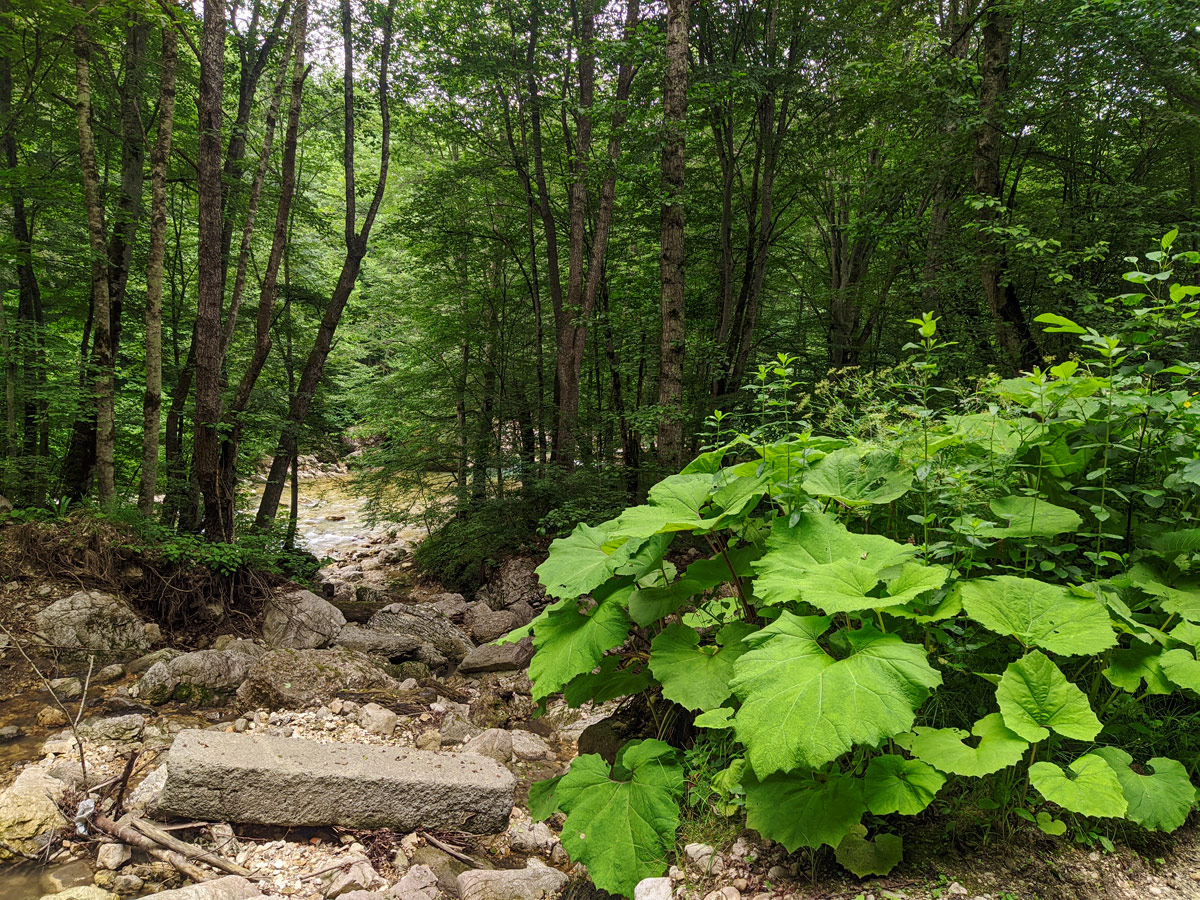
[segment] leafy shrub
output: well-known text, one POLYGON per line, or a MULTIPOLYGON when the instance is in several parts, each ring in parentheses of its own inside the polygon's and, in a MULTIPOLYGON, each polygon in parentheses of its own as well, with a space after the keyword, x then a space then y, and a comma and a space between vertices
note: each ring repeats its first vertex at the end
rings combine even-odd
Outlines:
MULTIPOLYGON (((730 436, 719 417, 712 426, 722 442, 650 490, 648 502, 556 541, 538 575, 555 601, 529 627, 537 650, 529 671, 537 701, 561 691, 571 705, 651 690, 692 714, 698 730, 729 735, 728 767, 705 783, 728 812, 744 806, 747 825, 789 849, 833 847, 837 861, 858 875, 888 872, 902 857, 893 817, 917 815, 941 798, 967 795, 999 827, 1026 820, 1047 833, 1095 837, 1105 821, 1169 832, 1182 824, 1194 805, 1194 738, 1200 685, 1200 527, 1195 520, 1200 483, 1199 363, 1183 362, 1200 310, 1200 288, 1174 281, 1173 265, 1200 262, 1200 253, 1170 254, 1173 233, 1126 279, 1143 289, 1111 300, 1111 308, 1128 310, 1125 328, 1106 335, 1055 314, 1038 317, 1048 332, 1076 342, 1080 356, 1019 377, 989 380, 975 396, 944 395, 939 387, 937 318, 921 316, 908 379, 894 384, 887 427, 873 423, 871 441, 795 431, 788 359, 759 372, 764 428, 730 436), (711 552, 681 569, 664 557, 678 535, 701 539, 711 552), (1162 731, 1166 719, 1191 725, 1162 731)), ((630 895, 638 879, 662 873, 678 824, 684 769, 678 750, 653 739, 627 743, 612 771, 597 755, 579 756, 565 776, 534 786, 535 815, 568 814, 563 842, 602 888, 630 895)))

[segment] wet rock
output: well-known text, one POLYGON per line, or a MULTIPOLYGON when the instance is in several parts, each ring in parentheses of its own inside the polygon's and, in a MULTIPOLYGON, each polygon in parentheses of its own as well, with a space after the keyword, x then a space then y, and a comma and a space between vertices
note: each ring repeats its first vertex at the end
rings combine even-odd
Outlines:
POLYGON ((472 870, 460 874, 457 880, 458 892, 462 900, 535 900, 552 895, 566 886, 568 879, 565 874, 534 859, 530 859, 525 869, 493 870, 472 870))
POLYGON ((136 655, 144 653, 150 648, 150 642, 141 619, 131 608, 114 595, 98 591, 81 591, 54 602, 36 615, 36 625, 39 636, 49 645, 60 648, 88 650, 136 655))
POLYGON ((500 729, 488 729, 467 741, 460 750, 465 753, 471 753, 491 758, 503 764, 507 764, 511 760, 513 753, 513 740, 510 732, 500 729))
POLYGON ((150 895, 142 900, 257 900, 262 896, 257 888, 247 879, 234 875, 228 875, 199 884, 193 884, 177 889, 164 891, 150 895))
POLYGON ((370 733, 391 737, 398 722, 398 717, 396 713, 375 703, 367 703, 359 710, 359 723, 364 730, 370 733))
POLYGON ((63 796, 66 785, 39 769, 27 768, 20 773, 12 784, 0 793, 0 861, 14 858, 14 852, 29 855, 36 854, 42 847, 41 837, 67 825, 56 804, 63 796))
POLYGON ((344 693, 393 694, 399 690, 398 682, 379 669, 365 656, 341 648, 324 650, 277 650, 266 653, 252 667, 236 696, 243 708, 302 708, 321 705, 344 693))
POLYGON ((470 754, 438 754, 415 750, 334 743, 328 744, 255 735, 184 730, 172 746, 166 786, 158 809, 163 812, 199 819, 290 826, 342 825, 350 828, 445 829, 479 833, 496 833, 505 830, 511 811, 516 778, 494 761, 470 754), (228 791, 229 784, 237 784, 237 791, 228 791))
POLYGON ((313 649, 328 646, 347 622, 339 609, 310 591, 298 590, 293 592, 272 596, 265 606, 262 629, 262 636, 265 643, 271 648, 313 649))
POLYGON ((666 877, 647 878, 640 881, 635 887, 634 900, 672 900, 672 883, 670 878, 666 877))
POLYGON ((444 614, 434 606, 427 604, 409 605, 394 603, 378 611, 368 623, 372 629, 407 634, 432 647, 449 660, 458 663, 475 647, 470 638, 444 614))
POLYGON ((139 699, 155 704, 160 704, 172 699, 198 706, 210 705, 236 692, 256 663, 266 652, 263 648, 249 641, 235 641, 222 650, 203 650, 182 654, 164 662, 155 663, 142 677, 136 686, 139 699))
POLYGON ((19 726, 13 725, 8 725, 0 728, 0 743, 6 743, 18 739, 24 735, 24 731, 19 726))
POLYGON ((94 876, 91 867, 80 858, 46 871, 42 875, 40 879, 40 888, 47 893, 59 893, 73 888, 92 885, 94 876))
POLYGON ((526 637, 517 642, 504 644, 485 643, 468 653, 460 663, 458 671, 463 674, 472 674, 525 669, 534 655, 534 650, 531 637, 526 637))

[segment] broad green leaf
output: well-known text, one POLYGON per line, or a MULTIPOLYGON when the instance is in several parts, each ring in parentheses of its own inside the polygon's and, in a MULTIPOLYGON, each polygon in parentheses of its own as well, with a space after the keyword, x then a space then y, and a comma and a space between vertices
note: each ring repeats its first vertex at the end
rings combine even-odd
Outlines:
POLYGON ((601 889, 631 897, 636 883, 644 878, 662 875, 674 848, 679 819, 679 799, 684 789, 684 773, 674 749, 657 739, 630 742, 620 750, 613 772, 599 754, 576 757, 556 788, 558 804, 568 815, 562 831, 562 844, 572 858, 587 865, 591 880, 601 889))
POLYGON ((1161 657, 1161 669, 1167 679, 1174 684, 1200 695, 1200 664, 1197 660, 1194 652, 1183 648, 1165 651, 1161 657))
POLYGON ((734 661, 747 650, 741 639, 756 630, 755 626, 745 623, 733 623, 722 628, 717 639, 720 646, 701 646, 698 632, 688 626, 676 623, 668 626, 652 641, 649 667, 662 686, 663 696, 690 710, 716 708, 731 695, 729 683, 733 673, 734 661))
POLYGON ((1127 649, 1120 649, 1113 651, 1109 659, 1109 666, 1101 672, 1113 685, 1129 693, 1137 693, 1144 680, 1148 694, 1164 695, 1173 693, 1175 689, 1163 670, 1162 663, 1163 649, 1159 646, 1135 642, 1127 649))
POLYGON ((1007 526, 991 526, 981 529, 979 533, 984 536, 1021 538, 1040 537, 1049 537, 1077 531, 1083 524, 1082 518, 1072 510, 1052 504, 1041 498, 1017 495, 993 499, 989 505, 997 516, 1008 521, 1007 526))
POLYGON ((1117 640, 1104 606, 1097 600, 1074 595, 1067 588, 1028 578, 1004 575, 966 581, 960 584, 964 609, 971 618, 997 634, 1014 636, 1025 647, 1037 646, 1061 655, 1093 655, 1115 645, 1117 640))
POLYGON ((879 535, 858 535, 850 532, 831 515, 802 512, 791 526, 786 517, 777 518, 773 523, 764 554, 752 567, 758 576, 754 584, 754 593, 767 604, 776 605, 795 601, 802 598, 804 576, 832 563, 848 563, 881 572, 885 569, 906 562, 915 552, 915 548, 905 546, 879 535))
POLYGON ((1200 527, 1169 532, 1165 532, 1154 536, 1150 541, 1150 546, 1169 560, 1181 554, 1188 554, 1200 551, 1200 527))
POLYGON ((826 617, 799 617, 785 611, 775 622, 745 640, 753 648, 736 660, 731 687, 743 703, 734 723, 738 739, 747 746, 748 760, 760 777, 804 765, 815 769, 859 744, 875 746, 887 738, 911 728, 915 710, 941 681, 941 675, 928 664, 924 648, 867 626, 855 631, 840 631, 829 637, 830 644, 838 644, 840 659, 830 655, 819 641, 831 622, 826 617))
POLYGON ((699 584, 702 589, 708 590, 733 580, 734 576, 741 578, 748 578, 753 576, 752 562, 761 555, 761 548, 753 545, 746 545, 726 550, 724 554, 705 559, 700 559, 688 566, 684 573, 684 578, 699 584))
POLYGON ((889 834, 878 834, 873 842, 866 839, 867 829, 861 825, 855 825, 838 845, 835 851, 835 858, 840 865, 859 878, 887 875, 903 858, 903 841, 900 836, 889 834))
POLYGON ((591 671, 599 664, 604 652, 620 645, 625 641, 631 624, 624 607, 633 589, 632 585, 606 586, 605 592, 597 591, 595 607, 588 613, 581 612, 577 603, 570 603, 550 613, 535 629, 533 643, 536 651, 529 668, 529 677, 533 684, 533 700, 539 700, 556 692, 577 676, 591 671))
POLYGON ((863 796, 863 783, 850 775, 835 772, 827 775, 815 773, 796 772, 769 776, 761 781, 747 775, 745 780, 747 825, 763 836, 781 843, 790 853, 802 846, 814 849, 823 845, 836 847, 859 821, 867 809, 863 796))
POLYGON ((713 485, 713 476, 706 473, 674 475, 656 484, 649 492, 647 505, 628 508, 615 521, 612 532, 614 537, 646 538, 661 532, 690 531, 707 531, 716 520, 705 520, 700 511, 707 504, 713 485))
POLYGON ((563 776, 559 775, 551 778, 534 782, 530 785, 529 794, 529 811, 533 821, 542 821, 551 817, 559 811, 557 792, 557 787, 563 776))
POLYGON ((664 561, 663 557, 674 537, 673 533, 655 534, 647 539, 632 539, 618 549, 613 555, 619 555, 619 560, 614 571, 614 575, 627 575, 640 579, 652 573, 660 574, 665 568, 668 579, 675 577, 673 564, 664 561))
POLYGON ((831 563, 815 566, 804 575, 800 587, 802 600, 828 614, 876 609, 884 609, 905 604, 922 594, 940 587, 948 577, 949 569, 939 566, 927 566, 917 563, 905 563, 897 574, 891 577, 884 592, 875 592, 876 587, 895 567, 890 565, 885 572, 879 572, 870 561, 839 560, 831 563))
POLYGON ((897 754, 884 754, 871 760, 864 779, 864 796, 869 809, 873 814, 880 815, 896 813, 903 815, 916 815, 927 807, 945 782, 945 776, 929 765, 919 760, 907 759, 897 754))
POLYGON ((1044 330, 1049 333, 1087 334, 1086 329, 1066 317, 1052 313, 1043 313, 1034 318, 1035 322, 1046 325, 1044 330))
POLYGON ((1161 598, 1161 607, 1165 612, 1175 614, 1191 622, 1200 622, 1200 586, 1193 579, 1180 577, 1170 579, 1161 575, 1145 563, 1139 563, 1130 570, 1127 577, 1128 582, 1150 595, 1161 598))
POLYGON ((695 718, 693 724, 699 727, 717 730, 726 729, 732 729, 734 725, 732 718, 736 712, 732 708, 720 707, 702 713, 695 718))
POLYGON ((888 607, 910 603, 922 595, 942 587, 949 576, 950 568, 943 566, 910 562, 903 565, 897 575, 887 582, 886 597, 888 607))
POLYGON ((634 591, 630 598, 628 610, 631 619, 640 626, 647 627, 659 620, 673 613, 704 590, 700 583, 691 579, 685 573, 685 577, 669 585, 640 588, 634 591))
POLYGON ((813 495, 831 498, 850 507, 889 503, 906 494, 912 484, 914 472, 902 464, 898 456, 885 450, 867 447, 847 447, 828 454, 811 468, 802 483, 804 490, 813 495))
POLYGON ((1128 807, 1126 817, 1144 828, 1169 832, 1183 825, 1189 815, 1195 799, 1195 790, 1183 765, 1176 760, 1160 757, 1151 758, 1147 763, 1154 773, 1149 775, 1140 774, 1130 768, 1134 758, 1117 747, 1102 747, 1091 752, 1107 761, 1121 786, 1128 807))
POLYGON ((551 596, 561 598, 575 598, 588 593, 605 582, 614 574, 616 567, 627 560, 628 554, 614 554, 615 548, 622 543, 612 544, 615 520, 595 527, 580 523, 568 537, 552 541, 548 558, 535 570, 542 584, 551 596))
POLYGON ((1051 836, 1060 836, 1066 832, 1066 825, 1062 820, 1054 818, 1049 812, 1042 810, 1036 816, 1035 823, 1039 829, 1044 833, 1051 836))
POLYGON ((1123 817, 1128 807, 1121 785, 1109 764, 1096 753, 1087 753, 1070 763, 1066 771, 1051 762, 1038 762, 1029 767, 1029 782, 1046 800, 1072 812, 1093 817, 1123 817))
POLYGON ((979 740, 974 747, 963 742, 969 737, 962 729, 917 727, 903 745, 915 756, 944 772, 967 777, 982 777, 1016 764, 1021 760, 1028 745, 1026 740, 1006 727, 1000 713, 992 713, 975 722, 970 733, 979 740))
POLYGON ((639 671, 636 663, 621 667, 623 660, 618 656, 605 656, 601 660, 597 671, 584 673, 573 678, 563 689, 563 696, 570 708, 577 708, 587 702, 602 703, 615 698, 638 694, 648 689, 652 682, 650 670, 642 663, 639 671))
POLYGON ((1051 730, 1068 737, 1086 741, 1094 739, 1101 729, 1101 724, 1093 712, 1083 691, 1069 681, 1049 658, 1035 650, 1007 666, 996 691, 996 695, 1005 726, 1028 741, 1036 742, 1048 737, 1051 730))

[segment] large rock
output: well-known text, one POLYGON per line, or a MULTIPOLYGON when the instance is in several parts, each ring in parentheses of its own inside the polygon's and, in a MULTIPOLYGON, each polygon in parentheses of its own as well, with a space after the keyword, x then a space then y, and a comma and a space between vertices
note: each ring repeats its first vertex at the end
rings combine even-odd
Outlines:
POLYGON ((188 885, 184 887, 152 894, 143 898, 143 900, 257 900, 262 896, 258 889, 248 879, 234 875, 227 875, 204 883, 188 885))
POLYGON ((357 652, 380 656, 392 663, 416 660, 434 667, 445 665, 447 659, 431 645, 421 642, 416 636, 395 632, 378 630, 355 623, 349 623, 342 628, 334 640, 334 644, 357 652))
POLYGON ((60 892, 44 895, 40 900, 119 900, 119 895, 93 885, 72 887, 60 892))
POLYGON ((493 760, 468 754, 445 754, 400 748, 317 742, 260 735, 183 730, 172 747, 167 782, 157 811, 195 819, 287 826, 342 826, 350 828, 387 828, 399 831, 447 829, 482 834, 504 832, 513 807, 514 775, 493 760))
POLYGON ((534 650, 531 637, 527 637, 517 642, 504 644, 484 644, 471 651, 460 663, 458 671, 463 674, 471 674, 524 669, 528 666, 534 654, 534 650))
POLYGON ((197 705, 206 705, 235 693, 255 665, 267 653, 263 648, 249 641, 233 641, 221 650, 205 650, 186 653, 152 665, 140 679, 137 686, 139 699, 155 704, 160 704, 172 699, 197 705))
POLYGON ((40 769, 27 767, 17 777, 13 783, 0 794, 0 860, 12 859, 18 854, 35 855, 43 849, 43 837, 52 831, 69 826, 56 804, 63 798, 66 785, 40 769))
POLYGON ((36 615, 37 631, 46 644, 57 648, 89 650, 134 655, 145 653, 151 647, 143 620, 125 603, 113 595, 97 591, 80 591, 50 605, 36 615))
POLYGON ((529 859, 525 869, 490 870, 471 870, 458 875, 457 883, 461 900, 536 900, 553 895, 566 886, 568 878, 564 873, 535 859, 529 859))
POLYGON ((243 708, 302 708, 326 703, 344 693, 377 695, 383 697, 399 692, 399 683, 372 663, 369 658, 345 649, 322 650, 277 650, 266 653, 251 668, 237 693, 238 700, 243 708))
POLYGON ((456 663, 465 657, 475 646, 470 638, 437 608, 428 604, 409 605, 394 603, 378 611, 369 622, 369 627, 375 630, 405 634, 433 647, 446 658, 456 663))
POLYGON ((475 641, 485 643, 495 640, 523 624, 516 613, 506 609, 498 611, 494 610, 485 602, 479 601, 468 610, 463 619, 464 627, 475 641))
POLYGON ((262 636, 265 643, 272 648, 315 649, 329 645, 347 622, 340 609, 308 590, 297 590, 292 592, 273 596, 265 605, 262 629, 262 636))
POLYGON ((508 609, 518 603, 525 603, 536 609, 546 605, 546 594, 537 576, 535 561, 526 557, 515 557, 502 563, 499 570, 476 595, 478 599, 488 603, 494 610, 508 609))

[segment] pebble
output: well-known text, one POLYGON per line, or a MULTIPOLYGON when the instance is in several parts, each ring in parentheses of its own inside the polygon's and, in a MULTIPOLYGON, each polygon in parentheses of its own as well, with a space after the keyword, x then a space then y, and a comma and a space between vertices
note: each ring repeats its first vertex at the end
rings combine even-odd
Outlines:
POLYGON ((737 888, 731 885, 727 885, 709 893, 705 896, 704 900, 741 900, 741 893, 737 888))
POLYGON ((46 728, 57 727, 61 727, 67 725, 69 720, 64 712, 56 707, 48 706, 40 710, 37 716, 37 720, 39 725, 46 728))

